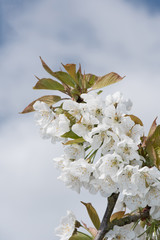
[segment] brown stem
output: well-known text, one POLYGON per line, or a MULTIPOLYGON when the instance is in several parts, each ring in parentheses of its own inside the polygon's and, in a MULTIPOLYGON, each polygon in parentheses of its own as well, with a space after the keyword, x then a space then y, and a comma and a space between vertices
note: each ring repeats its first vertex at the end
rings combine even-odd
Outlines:
POLYGON ((108 203, 107 208, 106 210, 103 218, 99 229, 97 234, 94 240, 102 240, 104 237, 106 233, 107 228, 108 230, 108 225, 110 222, 110 218, 111 216, 116 203, 119 195, 119 193, 114 193, 109 197, 108 198, 108 203))
POLYGON ((99 229, 97 234, 94 240, 103 240, 104 236, 105 238, 106 233, 113 229, 114 226, 116 225, 121 227, 125 225, 129 224, 133 222, 136 222, 141 219, 142 220, 146 219, 150 217, 149 213, 150 209, 150 207, 148 206, 145 208, 144 208, 142 212, 137 213, 133 215, 129 215, 120 219, 114 219, 111 223, 110 221, 110 217, 112 213, 117 200, 119 194, 116 195, 114 192, 108 199, 108 205, 106 211, 99 229), (112 209, 111 210, 107 210, 109 209, 109 205, 112 209))
POLYGON ((114 220, 110 223, 108 225, 106 229, 106 232, 110 231, 115 225, 119 226, 123 226, 129 224, 133 222, 136 222, 141 219, 142 220, 146 219, 150 217, 149 213, 150 209, 150 207, 146 207, 143 211, 144 212, 140 212, 133 215, 129 215, 120 219, 116 219, 114 220))

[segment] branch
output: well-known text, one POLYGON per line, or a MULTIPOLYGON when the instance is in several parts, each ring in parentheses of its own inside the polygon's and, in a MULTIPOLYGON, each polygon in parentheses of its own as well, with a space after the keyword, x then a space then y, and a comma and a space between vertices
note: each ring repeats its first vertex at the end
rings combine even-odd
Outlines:
POLYGON ((108 225, 110 222, 110 218, 111 216, 116 203, 119 195, 119 193, 114 193, 109 197, 108 198, 108 203, 107 208, 106 210, 103 218, 99 229, 97 234, 94 240, 102 240, 107 232, 106 230, 108 229, 108 225))
POLYGON ((112 229, 114 229, 112 228, 116 225, 119 226, 123 226, 129 224, 133 222, 135 222, 141 219, 142 220, 149 218, 151 216, 149 215, 150 207, 148 206, 145 208, 144 208, 143 212, 140 212, 133 215, 129 215, 120 219, 116 219, 114 220, 110 223, 108 225, 106 229, 106 233, 112 229))
MULTIPOLYGON (((104 218, 106 219, 102 227, 102 222, 100 228, 95 239, 93 240, 103 240, 104 236, 105 238, 106 233, 113 229, 114 226, 116 225, 121 227, 125 225, 129 224, 133 222, 135 222, 141 219, 142 220, 146 219, 150 217, 149 213, 150 209, 151 208, 147 206, 147 207, 143 209, 143 212, 139 212, 139 213, 133 215, 129 215, 123 218, 119 219, 115 219, 111 222, 109 221, 110 219, 105 218, 106 213, 105 213, 104 217, 102 221, 103 223, 104 218)), ((111 198, 113 194, 109 197, 111 198)), ((108 210, 109 203, 107 207, 108 210)), ((106 212, 108 211, 106 209, 106 212)), ((118 196, 117 197, 118 199, 118 196)), ((113 212, 113 209, 112 210, 113 212)))

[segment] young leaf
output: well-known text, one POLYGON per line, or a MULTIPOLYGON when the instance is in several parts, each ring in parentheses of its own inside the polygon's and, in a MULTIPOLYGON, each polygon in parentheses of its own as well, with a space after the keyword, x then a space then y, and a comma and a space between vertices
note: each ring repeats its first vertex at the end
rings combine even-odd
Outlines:
POLYGON ((85 74, 85 78, 87 82, 87 86, 88 88, 92 87, 94 83, 98 80, 98 77, 96 75, 90 74, 85 74))
POLYGON ((70 237, 69 240, 93 240, 93 238, 88 235, 78 231, 70 237))
POLYGON ((79 138, 72 140, 69 141, 63 144, 66 145, 74 144, 83 143, 85 141, 81 136, 80 138, 79 138))
POLYGON ((50 106, 51 106, 57 102, 61 100, 61 97, 56 95, 47 95, 42 97, 41 97, 37 99, 32 102, 21 112, 22 114, 31 112, 35 111, 33 107, 33 106, 36 101, 40 101, 44 102, 50 106))
POLYGON ((80 87, 82 87, 82 79, 83 77, 81 69, 81 65, 79 63, 79 68, 76 74, 78 81, 80 87))
MULTIPOLYGON (((154 165, 158 168, 160 168, 160 125, 158 125, 154 131, 155 132, 151 131, 150 130, 150 134, 151 134, 149 138, 147 139, 146 144, 146 149, 149 156, 154 163, 154 165)), ((153 124, 152 125, 153 127, 153 124)))
POLYGON ((78 84, 78 81, 76 73, 76 64, 69 64, 63 65, 62 63, 62 65, 68 73, 77 84, 78 84))
POLYGON ((156 154, 155 150, 151 141, 147 141, 146 144, 146 150, 148 154, 150 161, 151 166, 155 166, 154 165, 156 166, 157 159, 156 158, 156 154))
POLYGON ((65 72, 60 71, 56 72, 53 72, 48 66, 42 59, 40 56, 40 59, 42 63, 42 65, 47 72, 51 75, 58 79, 59 80, 63 83, 72 87, 76 87, 75 86, 74 82, 71 76, 65 72))
POLYGON ((64 88, 63 85, 62 85, 58 82, 49 78, 41 78, 43 79, 39 79, 39 80, 33 88, 34 89, 41 89, 54 90, 58 90, 64 92, 64 88))
POLYGON ((81 94, 81 92, 76 88, 72 90, 71 93, 74 97, 74 95, 80 96, 81 94))
POLYGON ((110 218, 110 222, 111 222, 115 219, 120 219, 124 216, 125 212, 126 211, 121 211, 117 212, 113 214, 112 215, 110 218))
POLYGON ((129 116, 130 117, 132 121, 134 121, 135 124, 140 124, 142 127, 143 125, 142 121, 136 116, 134 115, 126 115, 124 116, 129 116))
POLYGON ((151 138, 151 141, 153 141, 153 146, 156 153, 156 165, 159 170, 160 168, 160 125, 158 125, 154 133, 151 138))
POLYGON ((68 73, 60 71, 56 71, 58 72, 54 72, 54 77, 61 81, 63 83, 67 85, 68 87, 68 85, 74 88, 75 86, 74 80, 72 78, 68 73))
POLYGON ((84 228, 94 237, 96 237, 97 233, 98 232, 96 228, 91 227, 87 227, 87 225, 82 221, 84 228))
POLYGON ((100 220, 98 215, 94 207, 93 207, 91 203, 85 203, 81 201, 82 204, 84 204, 88 212, 90 218, 96 229, 98 230, 100 226, 100 220))
POLYGON ((76 139, 81 138, 79 136, 72 131, 70 131, 66 133, 61 136, 62 137, 67 138, 76 139))
POLYGON ((40 59, 43 67, 50 75, 54 76, 54 73, 42 59, 40 56, 40 59))
POLYGON ((151 126, 150 130, 149 131, 148 138, 152 136, 156 129, 157 125, 156 121, 157 119, 157 117, 156 117, 151 126))
POLYGON ((112 72, 110 73, 105 75, 101 77, 99 77, 92 87, 92 89, 97 89, 102 88, 111 84, 113 84, 123 79, 125 77, 122 77, 116 73, 112 72))

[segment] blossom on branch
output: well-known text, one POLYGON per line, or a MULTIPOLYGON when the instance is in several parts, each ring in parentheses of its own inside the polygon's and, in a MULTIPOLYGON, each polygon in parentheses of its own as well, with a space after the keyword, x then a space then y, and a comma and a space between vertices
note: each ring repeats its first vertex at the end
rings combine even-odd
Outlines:
POLYGON ((131 100, 125 99, 121 92, 117 92, 102 99, 100 95, 102 91, 94 92, 90 90, 95 90, 117 82, 123 79, 119 75, 113 72, 107 74, 101 77, 91 74, 82 74, 80 66, 76 73, 76 64, 62 64, 66 71, 53 72, 41 58, 42 64, 44 68, 51 76, 56 78, 58 81, 47 78, 38 79, 34 89, 40 89, 57 90, 70 97, 65 99, 55 95, 49 95, 39 98, 31 103, 24 109, 22 113, 26 113, 35 111, 35 120, 40 129, 42 138, 50 138, 52 143, 59 141, 64 145, 64 154, 54 159, 55 165, 60 171, 60 175, 58 179, 62 180, 68 188, 80 193, 82 186, 92 194, 100 193, 103 197, 108 198, 108 205, 101 224, 97 213, 90 203, 85 204, 86 207, 95 229, 88 227, 84 222, 83 227, 92 235, 90 236, 77 231, 75 215, 68 210, 66 217, 62 218, 62 223, 56 230, 57 235, 62 240, 90 239, 100 240, 104 239, 109 240, 119 239, 123 240, 148 239, 160 239, 160 129, 160 124, 158 127, 155 118, 150 130, 148 136, 144 136, 144 129, 142 121, 137 117, 129 113, 132 106, 131 100), (112 213, 116 204, 122 207, 119 212, 112 213), (126 208, 129 213, 125 214, 126 208), (133 227, 133 223, 137 225, 133 227))

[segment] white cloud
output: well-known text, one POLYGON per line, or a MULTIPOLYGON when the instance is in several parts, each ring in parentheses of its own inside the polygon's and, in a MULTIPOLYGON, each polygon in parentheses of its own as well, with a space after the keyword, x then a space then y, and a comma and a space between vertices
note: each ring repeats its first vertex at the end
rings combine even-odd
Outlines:
POLYGON ((34 74, 42 77, 46 75, 41 66, 38 56, 41 55, 48 64, 57 70, 61 62, 81 62, 86 71, 101 75, 111 71, 115 71, 122 75, 128 75, 123 81, 105 89, 105 94, 119 90, 132 99, 134 104, 133 112, 142 118, 147 129, 153 120, 159 113, 160 94, 159 96, 160 83, 159 79, 160 73, 159 63, 160 49, 160 35, 159 31, 160 15, 151 16, 142 8, 138 9, 123 1, 103 1, 76 1, 72 0, 64 1, 54 1, 48 0, 35 3, 22 12, 17 12, 6 17, 14 33, 14 37, 10 36, 10 40, 1 49, 0 62, 1 82, 0 95, 1 105, 0 110, 2 118, 1 125, 1 162, 0 187, 2 195, 0 202, 1 209, 0 226, 0 236, 4 234, 4 239, 20 240, 37 239, 54 239, 54 227, 59 224, 60 217, 66 214, 66 210, 71 208, 80 219, 84 218, 79 214, 84 207, 80 205, 79 200, 94 202, 101 213, 106 201, 99 196, 94 198, 85 192, 80 196, 68 190, 56 180, 58 174, 53 165, 52 158, 61 154, 61 148, 56 145, 51 145, 49 141, 42 141, 38 135, 31 116, 22 116, 17 114, 30 102, 37 97, 47 94, 43 91, 36 92, 31 89, 35 83, 34 74))

